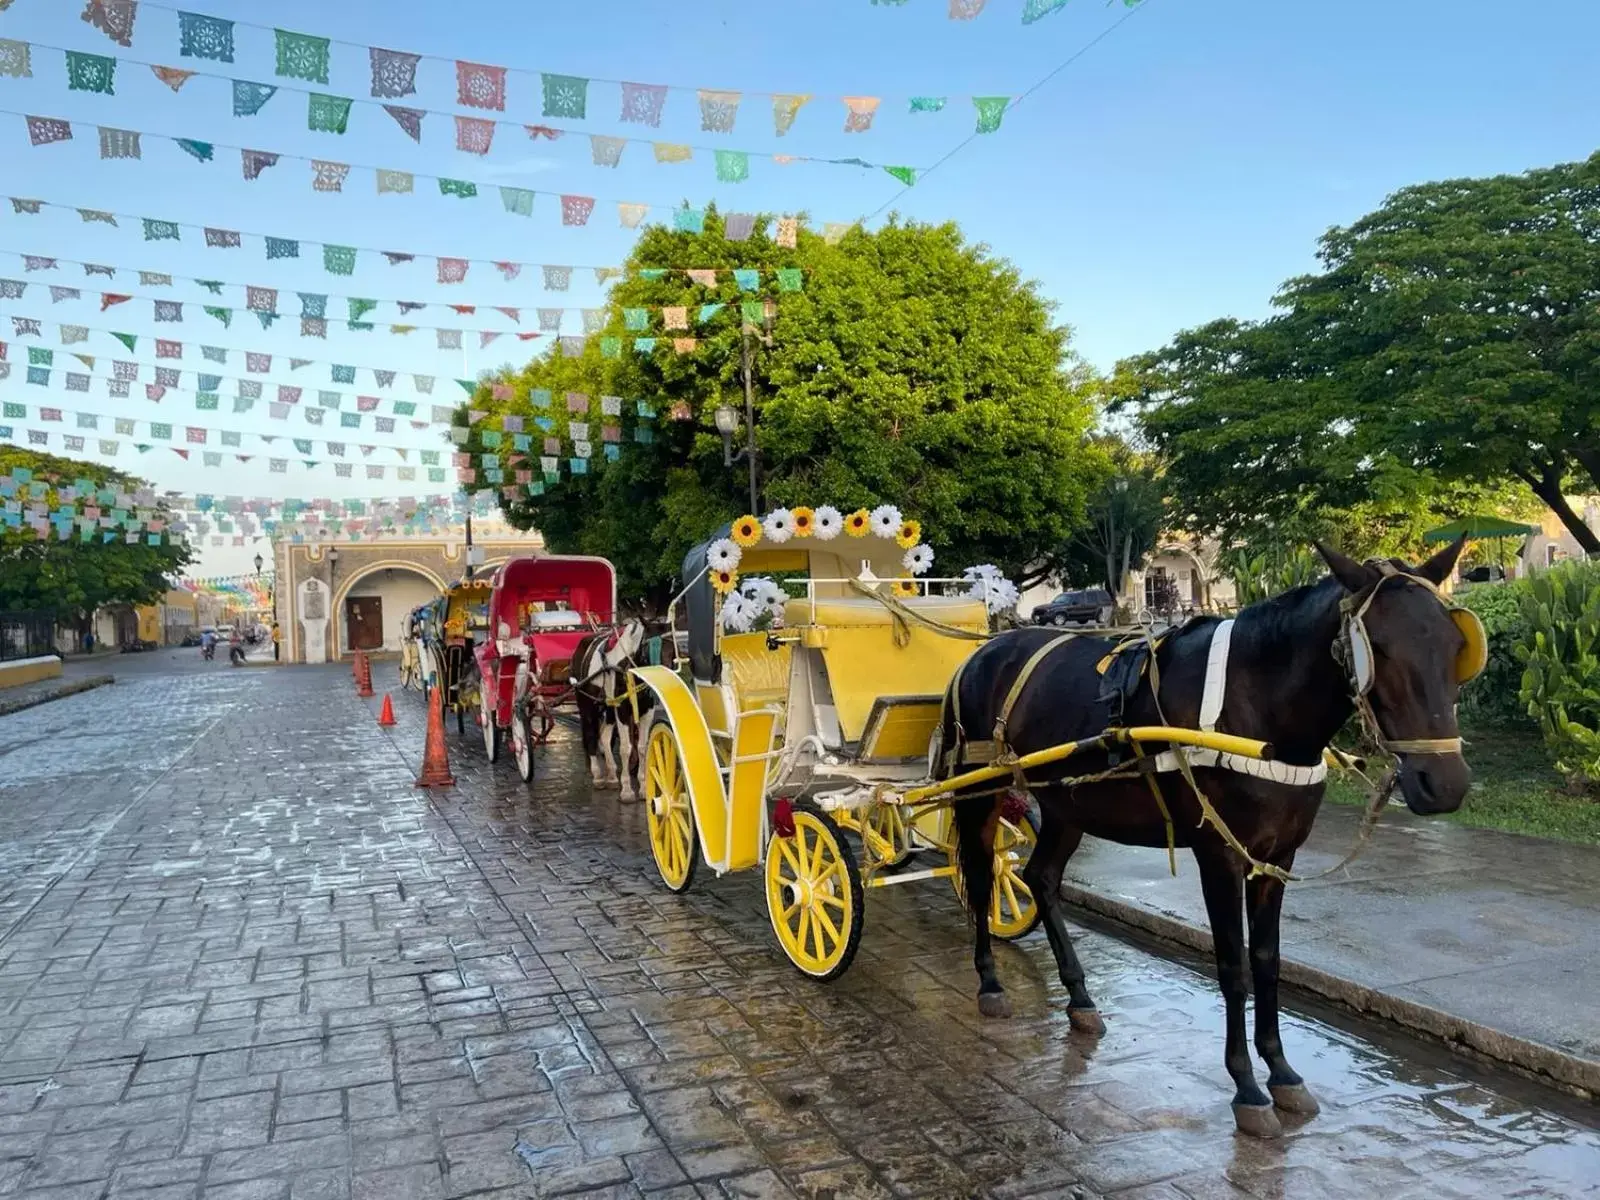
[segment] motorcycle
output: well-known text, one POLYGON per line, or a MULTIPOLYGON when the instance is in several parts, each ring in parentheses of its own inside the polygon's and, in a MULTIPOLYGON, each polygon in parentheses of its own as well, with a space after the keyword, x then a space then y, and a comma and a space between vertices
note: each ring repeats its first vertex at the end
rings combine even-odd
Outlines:
POLYGON ((203 659, 207 661, 214 660, 215 643, 203 645, 202 650, 203 659))
POLYGON ((244 645, 240 643, 231 643, 229 650, 229 658, 231 666, 240 666, 244 664, 246 660, 246 651, 244 645))

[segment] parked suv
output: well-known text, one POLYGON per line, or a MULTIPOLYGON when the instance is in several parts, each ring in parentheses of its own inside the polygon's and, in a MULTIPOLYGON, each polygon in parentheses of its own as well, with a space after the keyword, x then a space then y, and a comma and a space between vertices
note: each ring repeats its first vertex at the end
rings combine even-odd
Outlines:
POLYGON ((1047 603, 1037 605, 1032 612, 1033 624, 1061 626, 1074 624, 1109 625, 1115 611, 1115 603, 1109 592, 1104 589, 1087 589, 1064 592, 1047 603))

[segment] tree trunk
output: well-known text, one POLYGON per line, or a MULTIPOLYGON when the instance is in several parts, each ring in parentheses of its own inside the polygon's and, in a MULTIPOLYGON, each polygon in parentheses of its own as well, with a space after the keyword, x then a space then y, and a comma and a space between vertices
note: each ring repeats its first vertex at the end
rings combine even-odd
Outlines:
MULTIPOLYGON (((1557 464, 1549 464, 1544 467, 1538 476, 1519 472, 1535 494, 1554 512, 1587 555, 1600 557, 1600 538, 1567 503, 1559 488, 1562 472, 1557 464)), ((1580 462, 1596 481, 1600 485, 1600 456, 1584 452, 1577 455, 1580 462)))

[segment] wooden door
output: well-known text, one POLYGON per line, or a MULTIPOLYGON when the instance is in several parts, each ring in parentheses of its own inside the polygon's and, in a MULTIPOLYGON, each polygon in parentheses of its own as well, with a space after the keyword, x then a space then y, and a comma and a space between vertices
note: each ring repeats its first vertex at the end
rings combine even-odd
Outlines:
POLYGON ((381 598, 375 596, 347 597, 345 616, 349 647, 352 651, 357 650, 369 651, 381 649, 383 645, 383 635, 381 598))

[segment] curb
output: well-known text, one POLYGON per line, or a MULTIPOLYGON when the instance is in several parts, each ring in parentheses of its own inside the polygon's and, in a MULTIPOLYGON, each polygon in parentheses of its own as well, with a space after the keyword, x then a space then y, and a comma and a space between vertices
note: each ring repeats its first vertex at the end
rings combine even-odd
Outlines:
MULTIPOLYGON (((1567 1054, 1553 1047, 1509 1034, 1419 1003, 1386 994, 1371 987, 1286 958, 1281 959, 1281 982, 1364 1015, 1379 1017, 1458 1049, 1464 1048, 1498 1063, 1506 1064, 1591 1099, 1600 1094, 1600 1061, 1567 1054)), ((1168 942, 1208 955, 1214 952, 1209 930, 1131 902, 1113 899, 1064 880, 1059 893, 1070 905, 1168 942)))
POLYGON ((110 675, 98 675, 70 681, 48 692, 33 695, 25 698, 8 700, 0 695, 0 717, 100 687, 112 684, 115 678, 110 675))

